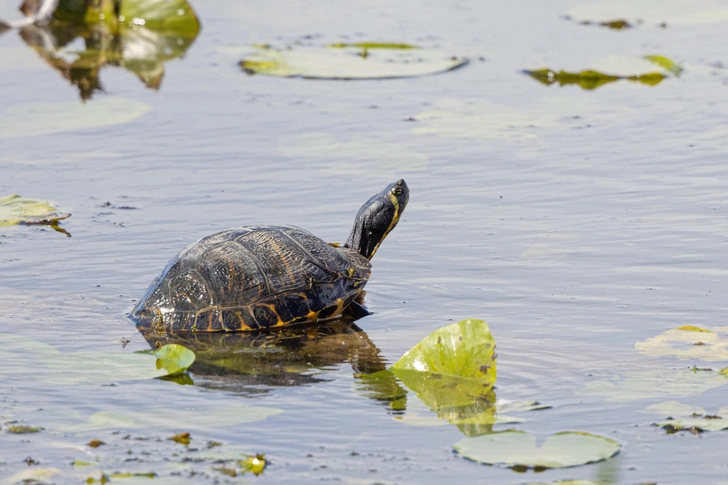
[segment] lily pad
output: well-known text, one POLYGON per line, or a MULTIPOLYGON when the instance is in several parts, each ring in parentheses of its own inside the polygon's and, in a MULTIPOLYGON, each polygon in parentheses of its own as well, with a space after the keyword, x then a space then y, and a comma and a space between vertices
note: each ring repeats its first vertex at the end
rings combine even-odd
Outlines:
POLYGON ((657 397, 681 397, 695 395, 728 384, 728 379, 716 372, 695 372, 685 369, 674 371, 669 369, 662 372, 635 372, 607 379, 596 379, 588 383, 583 389, 576 392, 577 395, 584 395, 605 397, 607 401, 620 401, 624 402, 657 397))
POLYGON ((189 368, 195 360, 195 353, 189 349, 179 344, 166 344, 151 353, 157 358, 156 363, 156 368, 166 370, 168 376, 170 376, 183 372, 189 368))
POLYGON ((548 437, 540 447, 536 447, 536 437, 523 431, 510 430, 464 439, 455 444, 454 448, 457 453, 472 460, 492 465, 523 468, 556 468, 571 467, 606 460, 617 454, 620 449, 619 443, 612 439, 584 432, 561 432, 548 437))
POLYGON ((404 354, 391 368, 395 375, 403 374, 412 383, 437 383, 443 379, 452 379, 456 386, 463 386, 468 392, 478 396, 487 394, 494 385, 496 378, 496 345, 486 321, 474 319, 469 319, 437 329, 404 354))
POLYGON ((643 58, 659 66, 668 71, 675 76, 679 77, 683 70, 682 66, 681 66, 670 59, 664 56, 660 55, 647 55, 643 58))
POLYGON ((62 213, 56 204, 52 202, 38 199, 24 198, 18 195, 12 195, 0 198, 0 226, 7 226, 21 224, 41 224, 56 225, 61 220, 68 218, 71 214, 62 213))
POLYGON ((445 52, 426 49, 403 48, 401 44, 358 43, 360 44, 336 44, 326 47, 299 46, 287 49, 260 48, 240 62, 240 67, 250 74, 261 74, 284 77, 299 77, 309 79, 334 79, 343 80, 366 79, 384 79, 423 76, 451 71, 467 64, 468 58, 453 58, 445 52))
MULTIPOLYGON (((361 376, 359 388, 368 397, 387 402, 394 411, 404 412, 407 404, 406 392, 397 384, 398 380, 417 395, 424 404, 436 413, 437 417, 457 426, 467 436, 489 433, 493 424, 508 419, 496 417, 495 396, 492 390, 496 377, 495 342, 486 323, 481 320, 468 319, 436 330, 411 349, 388 370, 361 376)), ((425 415, 421 418, 415 410, 406 415, 395 418, 416 425, 438 425, 425 415)))
POLYGON ((646 85, 653 86, 658 84, 667 77, 663 74, 658 72, 653 72, 637 75, 624 76, 608 74, 593 70, 589 70, 578 72, 556 71, 547 68, 535 70, 525 70, 524 73, 543 84, 548 86, 557 83, 561 86, 572 85, 577 85, 586 90, 592 90, 607 84, 620 80, 627 80, 641 83, 646 85))
POLYGON ((718 327, 714 329, 710 329, 686 325, 669 330, 657 336, 635 344, 635 348, 645 355, 654 356, 675 356, 682 360, 689 359, 698 359, 704 361, 728 361, 728 327, 718 327))
MULTIPOLYGON (((3 365, 3 377, 21 379, 29 381, 37 380, 60 385, 101 383, 155 378, 169 375, 165 367, 157 367, 158 358, 151 354, 116 351, 111 352, 93 351, 62 353, 53 347, 29 338, 7 333, 0 333, 0 361, 3 365)), ((180 351, 179 354, 184 356, 181 360, 181 364, 189 360, 189 354, 180 351)), ((173 370, 181 365, 179 361, 177 364, 167 363, 173 370)))
POLYGON ((12 104, 6 107, 0 118, 0 138, 34 136, 108 126, 127 122, 137 119, 152 109, 144 103, 135 100, 118 97, 105 97, 92 104, 81 104, 77 102, 34 103, 24 104, 12 104))
POLYGON ((564 13, 577 20, 592 19, 610 19, 614 18, 641 19, 646 23, 667 26, 674 24, 702 24, 724 22, 728 22, 728 7, 720 0, 710 0, 702 2, 667 2, 660 0, 641 0, 637 2, 626 0, 612 0, 608 2, 597 0, 593 1, 578 2, 564 13))
POLYGON ((71 431, 83 431, 107 429, 134 429, 145 428, 171 430, 188 429, 209 432, 208 428, 221 427, 225 428, 239 424, 260 421, 283 412, 281 409, 252 406, 241 404, 225 404, 213 406, 206 406, 193 408, 154 408, 142 411, 136 411, 123 414, 105 411, 100 411, 89 416, 85 424, 69 426, 67 429, 71 431))
POLYGON ((721 408, 714 414, 709 414, 702 408, 688 405, 675 401, 668 401, 646 407, 646 411, 657 413, 670 418, 653 424, 666 429, 668 433, 674 433, 678 431, 688 430, 693 432, 716 431, 728 429, 728 406, 721 408))

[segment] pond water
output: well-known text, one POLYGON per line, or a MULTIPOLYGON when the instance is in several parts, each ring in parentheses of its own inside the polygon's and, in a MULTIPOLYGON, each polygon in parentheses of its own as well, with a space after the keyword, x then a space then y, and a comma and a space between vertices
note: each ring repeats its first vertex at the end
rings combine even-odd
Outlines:
MULTIPOLYGON (((192 3, 203 27, 186 51, 142 74, 129 68, 106 66, 99 71, 100 87, 84 94, 12 30, 0 36, 0 194, 55 200, 71 217, 60 224, 71 238, 46 226, 0 227, 0 483, 16 483, 28 475, 42 483, 79 483, 106 473, 156 473, 158 477, 117 477, 121 483, 312 483, 519 483, 600 478, 611 483, 728 483, 727 431, 669 433, 651 424, 666 418, 645 408, 672 400, 714 412, 728 404, 726 361, 644 354, 634 345, 685 324, 712 329, 726 325, 728 286, 728 67, 724 43, 728 12, 719 2, 544 2, 347 2, 210 2, 192 3), (258 362, 216 367, 200 360, 189 370, 194 386, 158 379, 117 378, 94 365, 55 368, 51 346, 64 355, 118 358, 150 347, 126 316, 167 261, 185 246, 210 233, 246 224, 296 224, 329 241, 345 241, 359 205, 397 178, 405 178, 412 192, 406 213, 375 256, 365 301, 373 314, 348 327, 310 332, 258 362), (604 463, 524 474, 467 460, 452 451, 464 434, 409 394, 405 412, 370 397, 356 375, 387 366, 435 329, 466 318, 486 319, 498 345, 497 399, 540 402, 550 409, 512 413, 525 422, 493 425, 493 430, 518 429, 534 434, 540 442, 560 431, 585 431, 613 438, 623 446, 618 456, 604 463), (296 41, 316 47, 338 42, 398 42, 418 45, 471 61, 459 69, 430 76, 354 81, 304 79, 245 74, 237 64, 256 44, 297 45, 296 41), (541 84, 521 71, 545 68, 573 72, 589 70, 628 76, 661 70, 641 57, 662 54, 685 68, 653 86, 622 79, 593 89, 541 84), (262 476, 234 475, 214 463, 215 454, 264 453, 269 464, 262 476), (619 31, 579 21, 605 21, 625 17, 635 27, 619 31), (44 428, 38 433, 8 433, 13 423, 44 428), (183 431, 193 436, 189 447, 165 439, 183 431), (85 445, 94 438, 107 444, 96 449, 85 445)), ((3 1, 1 18, 18 18, 15 2, 3 1)), ((249 343, 224 358, 233 360, 257 347, 249 343)), ((201 342, 214 350, 221 343, 201 342)))

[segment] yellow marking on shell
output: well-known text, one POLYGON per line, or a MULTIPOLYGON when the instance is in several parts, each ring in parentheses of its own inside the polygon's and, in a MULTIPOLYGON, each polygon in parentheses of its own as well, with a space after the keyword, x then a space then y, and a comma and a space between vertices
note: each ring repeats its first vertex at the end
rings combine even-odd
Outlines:
POLYGON ((313 321, 317 319, 320 312, 309 311, 306 315, 306 319, 309 321, 313 321))
POLYGON ((240 311, 234 311, 234 313, 238 318, 240 322, 240 330, 243 331, 249 331, 254 330, 246 324, 244 319, 240 311))
POLYGON ((377 251, 382 242, 395 226, 398 222, 400 217, 400 208, 398 198, 393 193, 389 193, 389 199, 395 209, 395 213, 387 229, 377 245, 375 247, 368 259, 371 259, 377 251))

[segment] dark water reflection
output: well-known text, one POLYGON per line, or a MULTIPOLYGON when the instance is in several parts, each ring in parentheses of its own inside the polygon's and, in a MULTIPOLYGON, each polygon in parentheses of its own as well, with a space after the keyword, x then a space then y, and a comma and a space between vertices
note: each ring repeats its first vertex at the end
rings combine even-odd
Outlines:
POLYGON ((169 343, 181 344, 196 352, 196 361, 190 369, 196 384, 206 387, 227 390, 252 395, 268 392, 276 387, 305 385, 331 380, 322 376, 322 371, 344 363, 350 363, 354 375, 370 374, 385 370, 386 363, 379 350, 364 331, 350 321, 342 319, 324 325, 310 325, 260 333, 216 333, 184 333, 160 335, 150 332, 142 334, 152 347, 169 343))
POLYGON ((20 37, 51 67, 78 89, 82 100, 90 100, 96 92, 105 91, 98 75, 105 66, 120 67, 136 75, 145 86, 155 90, 160 88, 164 74, 164 63, 183 56, 194 42, 200 30, 200 25, 193 13, 182 29, 176 28, 170 29, 121 25, 93 24, 84 22, 53 19, 45 25, 35 24, 22 28, 19 32, 20 37))

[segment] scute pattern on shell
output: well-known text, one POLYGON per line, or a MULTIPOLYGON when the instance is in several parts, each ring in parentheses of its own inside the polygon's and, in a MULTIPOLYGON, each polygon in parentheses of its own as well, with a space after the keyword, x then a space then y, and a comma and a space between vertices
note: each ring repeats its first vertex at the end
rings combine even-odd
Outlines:
POLYGON ((180 252, 154 281, 132 312, 140 328, 161 326, 172 331, 232 331, 251 330, 311 321, 340 314, 362 290, 370 275, 371 265, 367 259, 353 250, 333 247, 304 230, 290 226, 259 226, 233 229, 208 236, 180 252))

